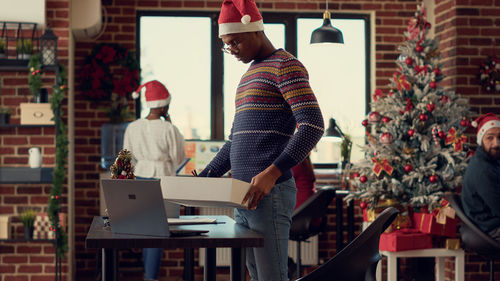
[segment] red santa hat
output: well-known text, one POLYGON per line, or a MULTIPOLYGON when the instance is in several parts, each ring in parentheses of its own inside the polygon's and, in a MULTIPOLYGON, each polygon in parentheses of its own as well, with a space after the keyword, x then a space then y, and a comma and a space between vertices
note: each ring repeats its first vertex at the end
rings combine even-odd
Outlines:
POLYGON ((168 91, 164 85, 160 81, 154 80, 141 85, 137 89, 133 94, 133 98, 137 98, 141 92, 145 95, 146 105, 150 108, 158 108, 166 106, 170 103, 171 97, 168 91))
POLYGON ((482 140, 485 134, 489 129, 494 128, 500 128, 500 120, 495 114, 491 113, 487 113, 478 117, 475 121, 472 122, 472 125, 477 128, 477 143, 482 146, 482 140))
POLYGON ((223 0, 218 22, 219 24, 219 38, 223 35, 229 34, 259 31, 264 30, 264 26, 261 14, 260 14, 255 2, 252 0, 223 0))

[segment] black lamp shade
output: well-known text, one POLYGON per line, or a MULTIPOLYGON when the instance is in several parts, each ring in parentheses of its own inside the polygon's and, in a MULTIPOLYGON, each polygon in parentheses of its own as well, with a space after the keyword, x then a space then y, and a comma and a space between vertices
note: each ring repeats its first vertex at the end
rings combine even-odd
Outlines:
POLYGON ((321 43, 339 43, 344 44, 343 36, 342 32, 336 28, 331 25, 330 14, 328 11, 325 11, 324 17, 324 21, 322 26, 314 30, 312 34, 310 44, 321 43))
POLYGON ((326 131, 326 136, 331 137, 336 137, 341 138, 343 137, 343 133, 341 131, 340 132, 335 120, 336 119, 330 118, 329 121, 329 125, 326 131))
POLYGON ((58 38, 51 29, 47 29, 45 33, 40 37, 40 57, 42 66, 53 66, 51 67, 57 66, 57 44, 58 38))

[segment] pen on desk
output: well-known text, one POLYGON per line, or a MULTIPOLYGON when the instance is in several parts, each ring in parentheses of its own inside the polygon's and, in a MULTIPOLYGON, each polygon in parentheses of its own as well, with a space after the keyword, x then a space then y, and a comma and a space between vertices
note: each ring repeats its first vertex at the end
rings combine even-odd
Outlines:
POLYGON ((194 170, 196 169, 192 170, 192 175, 196 177, 198 176, 198 174, 196 170, 194 170))

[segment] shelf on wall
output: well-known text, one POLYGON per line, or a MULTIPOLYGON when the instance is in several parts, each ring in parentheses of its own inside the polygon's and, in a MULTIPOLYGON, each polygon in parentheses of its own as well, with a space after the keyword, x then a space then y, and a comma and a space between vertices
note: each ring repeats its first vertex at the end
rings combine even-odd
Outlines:
POLYGON ((53 179, 53 167, 42 168, 16 167, 0 167, 0 183, 52 183, 53 179))
POLYGON ((53 239, 26 239, 21 237, 19 238, 1 239, 0 238, 0 242, 49 242, 53 243, 57 240, 53 239))
MULTIPOLYGON (((0 71, 27 71, 29 70, 28 66, 29 62, 29 60, 21 59, 15 59, 1 58, 0 61, 0 71)), ((55 72, 57 69, 57 67, 51 66, 44 66, 43 65, 42 70, 55 72)))
POLYGON ((0 124, 0 128, 32 128, 37 127, 35 128, 42 127, 53 127, 56 125, 52 124, 36 125, 32 125, 14 124, 0 124))

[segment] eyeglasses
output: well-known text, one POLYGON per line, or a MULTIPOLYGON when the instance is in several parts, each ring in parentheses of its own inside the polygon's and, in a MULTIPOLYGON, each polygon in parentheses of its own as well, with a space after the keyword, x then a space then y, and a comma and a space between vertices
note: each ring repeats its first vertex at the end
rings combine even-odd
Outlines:
POLYGON ((238 47, 238 46, 244 41, 240 39, 239 41, 235 40, 232 41, 228 44, 224 44, 224 45, 221 49, 224 53, 231 54, 231 51, 238 47))

